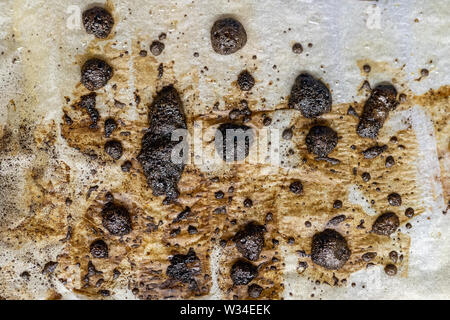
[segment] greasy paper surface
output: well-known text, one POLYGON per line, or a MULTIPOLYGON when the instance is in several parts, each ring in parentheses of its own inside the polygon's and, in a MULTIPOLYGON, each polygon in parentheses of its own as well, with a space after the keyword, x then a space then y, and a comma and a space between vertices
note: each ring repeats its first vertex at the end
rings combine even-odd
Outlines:
POLYGON ((229 266, 239 256, 230 240, 222 249, 219 239, 229 239, 246 221, 255 220, 262 223, 270 211, 275 218, 267 227, 266 243, 261 261, 268 265, 256 281, 265 288, 262 298, 306 299, 311 298, 334 299, 449 298, 449 219, 445 213, 449 197, 448 166, 449 60, 448 56, 450 9, 445 1, 176 1, 111 1, 106 4, 113 14, 116 23, 110 38, 100 41, 73 25, 72 13, 90 6, 90 1, 78 1, 74 9, 69 1, 18 1, 0 2, 1 57, 0 105, 1 137, 1 251, 0 262, 1 296, 5 298, 102 298, 99 289, 110 289, 113 298, 194 298, 183 285, 168 289, 161 286, 170 254, 187 252, 193 246, 202 262, 202 298, 246 298, 246 287, 230 288, 229 266), (157 91, 167 84, 173 84, 181 93, 190 131, 195 120, 203 120, 203 128, 220 123, 230 110, 245 98, 254 114, 250 125, 260 129, 263 117, 270 115, 274 129, 294 126, 294 138, 281 147, 294 150, 294 155, 287 158, 283 168, 245 165, 229 166, 188 165, 180 184, 181 195, 179 205, 163 206, 161 198, 152 196, 135 160, 147 122, 148 105, 157 91), (321 118, 340 134, 339 145, 332 155, 343 162, 337 166, 315 162, 304 146, 304 138, 311 123, 286 106, 292 82, 301 71, 307 71, 323 80, 330 88, 333 98, 333 111, 321 118), (124 143, 124 159, 132 159, 133 168, 130 174, 122 174, 119 164, 109 160, 101 150, 105 141, 102 130, 89 131, 87 116, 72 106, 86 91, 79 82, 81 64, 91 55, 108 59, 114 67, 114 77, 104 89, 99 90, 97 106, 102 120, 113 117, 122 121, 116 137, 124 143), (360 152, 374 143, 357 137, 355 131, 357 120, 346 112, 350 104, 360 113, 368 92, 359 89, 365 79, 373 86, 380 81, 390 81, 408 98, 390 116, 378 139, 379 144, 388 144, 390 153, 396 160, 396 166, 386 172, 383 158, 362 162, 360 152), (108 191, 133 212, 135 228, 130 236, 124 240, 105 235, 111 251, 109 261, 92 261, 103 274, 93 276, 89 287, 84 287, 83 278, 89 258, 88 244, 98 236, 91 231, 101 224, 98 213, 108 191), (340 231, 348 233, 353 262, 335 274, 324 271, 299 255, 298 251, 309 253, 310 236, 324 228, 328 220, 339 213, 353 217, 340 231), (234 55, 222 56, 213 53, 209 39, 210 25, 223 14, 239 18, 246 29, 249 42, 234 55), (388 210, 387 195, 394 191, 402 194, 403 206, 394 209, 401 218, 401 230, 390 239, 380 239, 367 232, 377 214, 388 210), (233 82, 242 69, 248 69, 257 80, 250 94, 242 94, 233 82), (383 270, 389 252, 394 249, 405 255, 396 277, 388 277, 383 270), (210 213, 225 203, 215 200, 213 190, 227 190, 231 185, 236 189, 224 217, 210 213), (180 225, 182 233, 171 239, 172 219, 186 206, 190 206, 196 215, 180 225), (147 46, 163 32, 167 33, 164 52, 156 58, 151 55, 147 46), (359 257, 370 245, 378 249, 378 259, 367 269, 359 257), (303 180, 305 193, 300 200, 286 190, 292 178, 303 180), (360 174, 368 170, 382 192, 362 186, 360 174), (54 274, 44 276, 41 271, 47 261, 59 261, 54 274), (409 222, 413 227, 406 230, 404 210, 412 206, 417 214, 409 222), (196 236, 189 236, 184 229, 194 221, 200 230, 196 236), (250 196, 255 204, 251 209, 243 210, 241 201, 250 196), (331 208, 335 199, 343 200, 344 207, 337 213, 331 208), (302 43, 304 51, 298 56, 290 48, 296 42, 302 43), (147 233, 148 222, 163 223, 157 231, 147 233), (301 275, 297 269, 299 261, 308 261, 309 267, 301 275), (63 120, 64 113, 70 115, 75 124, 68 126, 63 120), (165 66, 163 78, 157 79, 159 63, 165 66), (388 141, 395 135, 404 149, 388 141), (112 269, 120 269, 122 275, 113 280, 112 269), (368 75, 361 70, 364 63, 372 66, 368 75), (361 218, 365 219, 366 229, 358 229, 361 218), (141 49, 148 50, 148 57, 138 56, 141 49), (295 237, 295 245, 286 244, 288 237, 295 237), (424 67, 430 74, 422 78, 420 72, 424 67), (105 281, 98 288, 94 285, 99 278, 105 281), (341 280, 337 286, 332 285, 334 276, 341 280), (355 165, 359 170, 356 177, 351 172, 355 165), (221 177, 219 182, 210 182, 215 175, 221 177), (272 237, 280 241, 276 248, 272 243, 272 237), (64 241, 70 226, 71 238, 64 241), (304 227, 307 220, 313 224, 311 228, 304 227), (126 104, 119 108, 114 100, 126 104), (66 206, 66 197, 74 202, 66 206), (136 103, 136 92, 142 101, 136 103))

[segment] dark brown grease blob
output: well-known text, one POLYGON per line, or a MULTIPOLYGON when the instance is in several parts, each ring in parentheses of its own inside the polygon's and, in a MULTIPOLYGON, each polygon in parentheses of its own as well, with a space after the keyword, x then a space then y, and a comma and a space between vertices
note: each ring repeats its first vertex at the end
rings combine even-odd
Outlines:
POLYGON ((299 195, 303 193, 303 186, 301 182, 302 181, 295 181, 291 183, 289 187, 290 191, 294 193, 299 195))
POLYGON ((113 131, 117 128, 117 124, 115 120, 113 118, 109 118, 105 120, 104 128, 105 132, 105 137, 108 138, 110 137, 113 131))
POLYGON ((170 264, 167 268, 166 272, 167 276, 171 278, 188 284, 190 290, 197 290, 198 286, 194 276, 198 275, 201 271, 201 264, 199 259, 196 255, 195 251, 191 247, 186 255, 182 254, 177 254, 169 258, 170 264))
POLYGON ((387 264, 389 265, 386 265, 384 269, 386 274, 390 276, 395 276, 397 273, 397 268, 396 266, 392 264, 387 264))
POLYGON ((363 113, 360 118, 360 121, 357 127, 357 133, 362 137, 375 139, 378 135, 379 132, 388 116, 389 112, 395 109, 398 103, 396 99, 397 92, 394 86, 390 84, 382 84, 375 87, 372 91, 371 95, 364 105, 363 113))
POLYGON ((261 294, 263 290, 264 289, 260 286, 256 284, 251 284, 253 285, 249 285, 248 290, 248 296, 255 299, 259 297, 261 294))
POLYGON ((225 162, 239 161, 245 159, 249 155, 249 151, 254 139, 254 134, 252 129, 245 125, 233 123, 223 123, 218 128, 215 135, 215 147, 216 151, 222 158, 225 162))
POLYGON ((142 140, 142 148, 138 160, 142 166, 148 184, 152 190, 155 196, 166 195, 168 201, 176 199, 179 194, 177 186, 184 169, 184 161, 180 161, 188 154, 179 154, 179 161, 172 162, 172 150, 180 141, 172 141, 172 133, 178 129, 186 129, 186 122, 184 112, 180 98, 176 89, 172 86, 166 86, 157 95, 150 108, 149 117, 149 128, 142 140))
POLYGON ((369 262, 373 260, 377 255, 377 253, 375 252, 367 252, 362 255, 362 260, 365 262, 369 262))
POLYGON ((81 82, 88 90, 93 91, 97 90, 105 86, 111 78, 113 74, 113 70, 109 64, 102 60, 96 58, 92 58, 85 62, 81 69, 81 82))
POLYGON ((79 103, 79 106, 87 112, 91 120, 91 123, 90 128, 97 128, 97 124, 100 118, 99 112, 96 108, 96 92, 89 93, 91 94, 81 96, 81 99, 79 103))
POLYGON ((223 55, 227 55, 232 54, 239 50, 246 44, 247 40, 247 35, 245 30, 242 24, 238 21, 232 18, 224 18, 216 21, 213 25, 210 32, 211 40, 211 44, 214 51, 219 54, 223 55))
POLYGON ((379 216, 375 221, 372 227, 372 232, 379 235, 384 235, 388 236, 394 232, 396 231, 399 226, 399 219, 397 215, 395 213, 391 212, 387 212, 379 216))
POLYGON ((414 215, 414 209, 410 207, 406 209, 405 212, 405 216, 409 218, 412 218, 414 215))
POLYGON ((237 82, 239 86, 240 90, 244 91, 248 91, 252 89, 255 83, 255 81, 252 75, 246 70, 244 70, 239 74, 237 82))
POLYGON ((155 56, 157 56, 161 54, 165 47, 164 43, 156 40, 152 42, 150 46, 150 52, 155 56))
POLYGON ((313 236, 311 250, 311 258, 314 263, 327 269, 333 270, 337 270, 344 266, 351 254, 351 253, 346 240, 341 234, 331 229, 325 229, 323 232, 317 233, 313 236))
POLYGON ((114 24, 114 20, 112 16, 108 11, 103 8, 99 7, 94 7, 83 12, 82 17, 83 24, 85 29, 88 34, 93 34, 97 38, 103 39, 108 37, 111 31, 114 24))
POLYGON ((377 157, 387 150, 388 149, 387 145, 382 145, 384 146, 374 146, 367 149, 362 152, 364 156, 365 159, 372 159, 377 157))
POLYGON ((117 140, 110 140, 106 142, 104 148, 105 152, 113 159, 116 160, 120 159, 123 153, 123 150, 121 142, 117 140))
POLYGON ((337 144, 338 139, 337 134, 334 130, 329 127, 325 126, 313 126, 310 130, 306 137, 306 143, 308 152, 315 154, 320 157, 325 157, 334 150, 337 144))
POLYGON ((315 118, 323 114, 331 111, 332 98, 329 90, 323 82, 306 73, 302 73, 296 78, 293 86, 292 87, 288 105, 289 107, 300 111, 305 118, 315 118))
POLYGON ((392 193, 388 195, 388 201, 391 206, 400 206, 402 204, 402 200, 400 195, 397 193, 392 193))
POLYGON ((108 247, 106 243, 103 240, 99 239, 91 243, 90 247, 90 251, 91 255, 95 258, 108 258, 108 247))
POLYGON ((393 157, 392 156, 388 156, 386 159, 385 164, 386 168, 390 168, 395 165, 395 161, 393 157))
POLYGON ((231 269, 230 276, 235 286, 236 285, 246 285, 252 281, 258 274, 258 271, 256 266, 255 266, 251 263, 247 261, 240 259, 234 263, 231 269))
POLYGON ((261 252, 264 245, 264 236, 265 228, 262 226, 252 222, 248 224, 234 236, 233 241, 235 242, 237 250, 241 253, 243 257, 249 260, 254 261, 258 260, 261 252))
POLYGON ((292 49, 293 53, 297 54, 301 54, 303 52, 303 48, 301 44, 299 43, 295 43, 292 47, 292 49))
POLYGON ((122 236, 128 234, 132 231, 132 224, 130 215, 127 209, 119 205, 116 205, 112 203, 107 203, 102 211, 102 225, 113 235, 118 236, 122 236))

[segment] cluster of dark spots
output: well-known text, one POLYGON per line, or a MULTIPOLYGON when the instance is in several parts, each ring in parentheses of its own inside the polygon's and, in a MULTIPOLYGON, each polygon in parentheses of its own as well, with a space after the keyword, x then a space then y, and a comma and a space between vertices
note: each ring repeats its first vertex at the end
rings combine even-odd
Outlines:
POLYGON ((130 215, 127 209, 122 206, 111 203, 107 203, 104 207, 102 211, 102 225, 113 235, 118 236, 122 236, 128 234, 132 231, 132 224, 130 215))
POLYGON ((198 286, 194 276, 198 275, 201 271, 201 266, 200 259, 196 255, 195 251, 191 247, 186 255, 182 254, 177 254, 169 258, 170 265, 167 268, 166 273, 169 278, 177 280, 183 283, 188 284, 190 290, 197 290, 198 286))
POLYGON ((45 264, 42 270, 42 274, 52 274, 55 270, 59 262, 51 261, 45 264))
POLYGON ((374 88, 369 98, 364 105, 363 112, 360 118, 360 121, 357 127, 357 133, 362 137, 375 139, 378 135, 378 133, 388 116, 389 112, 395 109, 398 104, 396 99, 397 93, 396 89, 390 84, 381 84, 374 88))
POLYGON ((88 34, 93 34, 97 38, 103 39, 108 37, 111 31, 114 24, 114 20, 112 16, 108 11, 103 8, 99 7, 94 7, 83 12, 82 17, 83 24, 85 29, 88 34))
POLYGON ((113 118, 109 118, 105 120, 104 127, 105 137, 108 138, 110 137, 113 131, 117 128, 117 124, 115 120, 113 118))
POLYGON ((233 265, 231 269, 230 276, 232 280, 234 285, 246 285, 250 283, 258 274, 258 270, 256 266, 249 262, 241 259, 236 261, 233 265))
POLYGON ((80 102, 78 103, 79 107, 85 110, 88 114, 91 120, 91 123, 90 128, 97 128, 97 124, 100 118, 99 112, 96 108, 96 92, 89 93, 91 94, 81 96, 80 102))
POLYGON ((161 42, 157 40, 155 40, 151 43, 150 47, 150 51, 154 56, 158 56, 161 54, 165 47, 164 43, 161 42))
POLYGON ((376 233, 375 234, 388 236, 397 230, 399 226, 399 219, 397 215, 392 212, 388 212, 381 215, 377 218, 373 224, 372 228, 372 232, 376 233))
POLYGON ((239 86, 240 90, 245 91, 250 91, 253 87, 255 83, 255 81, 252 75, 246 70, 244 70, 239 74, 237 82, 239 86))
POLYGON ((388 149, 387 145, 379 146, 378 145, 369 148, 363 151, 362 153, 365 159, 372 159, 377 157, 387 150, 388 149))
MULTIPOLYGON (((149 117, 149 128, 142 140, 142 148, 138 158, 147 179, 148 184, 152 190, 155 196, 166 195, 166 200, 171 201, 177 198, 179 194, 177 186, 184 169, 184 161, 172 161, 172 150, 180 141, 172 141, 172 133, 178 129, 186 129, 186 121, 181 101, 177 90, 172 86, 168 86, 159 91, 150 108, 149 117)), ((180 160, 183 160, 188 154, 180 154, 180 160)))
POLYGON ((215 148, 218 155, 222 157, 225 162, 240 161, 248 157, 250 148, 254 139, 254 133, 252 129, 245 125, 234 123, 223 123, 218 128, 215 134, 215 148))
POLYGON ((336 216, 329 220, 327 224, 329 226, 334 226, 339 224, 344 221, 345 221, 346 217, 345 215, 339 215, 337 216, 336 216))
POLYGON ((303 193, 303 186, 301 182, 302 181, 295 181, 290 184, 289 189, 292 193, 299 195, 303 193))
POLYGON ((391 206, 400 206, 402 204, 402 200, 400 195, 397 193, 392 193, 388 195, 388 201, 391 206))
POLYGON ((111 78, 113 74, 113 71, 110 65, 104 61, 96 58, 92 58, 85 62, 81 69, 81 82, 88 90, 93 91, 97 90, 104 87, 111 78))
POLYGON ((301 54, 303 51, 303 46, 299 43, 295 43, 292 47, 292 49, 293 53, 297 54, 301 54))
POLYGON ((367 252, 362 255, 362 260, 365 262, 369 262, 373 260, 377 255, 377 253, 375 252, 367 252))
POLYGON ((113 159, 116 160, 120 159, 123 153, 123 150, 121 142, 117 140, 110 140, 105 143, 104 148, 105 152, 113 159))
POLYGON ((330 229, 326 229, 322 232, 317 233, 312 237, 311 254, 311 258, 314 263, 327 269, 333 270, 337 270, 343 267, 344 265, 350 257, 351 253, 346 240, 341 234, 334 230, 330 229))
POLYGON ((392 264, 389 264, 385 266, 384 270, 387 275, 391 276, 395 276, 397 273, 397 268, 396 266, 392 264))
POLYGON ((259 298, 263 290, 264 289, 260 286, 256 284, 253 284, 248 286, 248 296, 251 298, 255 298, 253 299, 259 298))
POLYGON ((371 177, 371 176, 368 172, 364 172, 363 174, 362 172, 362 178, 364 182, 366 182, 370 181, 371 177))
POLYGON ((265 228, 262 226, 252 222, 249 223, 233 237, 233 241, 235 242, 237 250, 241 253, 243 257, 249 260, 254 261, 258 260, 261 252, 264 245, 264 236, 265 228))
POLYGON ((306 73, 302 73, 296 78, 291 90, 288 105, 289 107, 300 111, 305 118, 315 118, 323 114, 331 111, 332 98, 329 90, 324 83, 317 79, 306 73))
POLYGON ((132 165, 131 161, 128 160, 124 162, 121 166, 121 170, 124 172, 129 172, 132 166, 132 165))
POLYGON ((108 258, 108 247, 106 243, 103 240, 99 239, 91 243, 90 247, 90 251, 91 255, 95 258, 108 258))
POLYGON ((241 49, 246 44, 247 40, 247 35, 245 30, 242 24, 238 21, 232 18, 224 18, 216 21, 213 25, 210 32, 211 42, 212 47, 215 52, 222 55, 227 55, 232 54, 241 49))
POLYGON ((313 126, 309 131, 307 135, 305 140, 308 152, 312 153, 320 157, 327 157, 329 153, 333 151, 337 144, 338 137, 335 131, 329 127, 325 126, 313 126))
POLYGON ((385 166, 386 168, 390 168, 395 165, 395 161, 393 157, 392 156, 388 156, 385 161, 385 166))

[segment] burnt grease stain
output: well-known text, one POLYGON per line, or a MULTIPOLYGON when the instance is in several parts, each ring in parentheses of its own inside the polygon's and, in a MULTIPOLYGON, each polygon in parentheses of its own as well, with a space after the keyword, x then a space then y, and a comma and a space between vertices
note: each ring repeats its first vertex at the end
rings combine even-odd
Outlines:
POLYGON ((324 83, 318 79, 307 73, 301 73, 295 80, 294 84, 292 87, 288 104, 289 108, 299 110, 304 117, 309 118, 316 118, 323 114, 331 111, 332 99, 330 91, 324 83))
POLYGON ((241 23, 237 20, 233 18, 224 18, 216 21, 213 25, 210 32, 211 44, 214 51, 219 54, 223 55, 227 55, 232 54, 244 47, 247 41, 247 35, 245 29, 241 23))
POLYGON ((378 135, 379 131, 383 126, 388 116, 390 111, 395 110, 398 104, 397 97, 397 92, 395 88, 392 84, 380 84, 373 89, 369 98, 366 102, 357 128, 357 132, 361 137, 375 139, 378 135))
POLYGON ((102 39, 107 38, 111 31, 114 24, 114 20, 112 16, 106 9, 99 7, 94 7, 83 12, 82 17, 83 24, 85 29, 88 34, 93 34, 97 38, 102 39))
POLYGON ((341 234, 334 230, 330 229, 327 229, 322 232, 315 234, 312 239, 311 252, 311 258, 314 263, 327 269, 333 270, 337 270, 343 267, 344 265, 350 257, 351 253, 346 240, 341 234))
MULTIPOLYGON (((149 127, 142 140, 141 149, 138 160, 142 167, 148 183, 155 196, 166 195, 166 202, 174 201, 179 195, 178 184, 185 166, 184 161, 177 162, 172 161, 172 150, 181 141, 172 141, 172 133, 178 129, 186 129, 186 120, 182 104, 177 90, 172 86, 166 86, 158 93, 150 107, 149 116, 149 127)), ((188 156, 180 154, 182 157, 188 156)))
POLYGON ((96 58, 92 58, 85 62, 81 69, 81 82, 88 90, 93 91, 97 90, 105 86, 111 78, 113 74, 113 70, 111 66, 106 62, 100 59, 96 58))

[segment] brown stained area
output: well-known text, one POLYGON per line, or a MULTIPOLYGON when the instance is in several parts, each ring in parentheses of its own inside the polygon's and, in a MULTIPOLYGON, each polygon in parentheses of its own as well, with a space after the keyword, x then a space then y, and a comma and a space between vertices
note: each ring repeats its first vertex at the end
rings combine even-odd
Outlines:
POLYGON ((407 100, 407 103, 411 105, 417 104, 423 107, 432 120, 435 129, 434 132, 436 139, 438 156, 439 160, 441 173, 440 180, 442 183, 445 201, 448 204, 450 200, 450 142, 450 122, 449 118, 450 106, 450 86, 444 86, 435 90, 431 89, 423 95, 413 97, 407 100))
MULTIPOLYGON (((376 216, 368 216, 361 207, 348 201, 348 188, 355 184, 369 201, 374 200, 372 207, 378 214, 392 209, 399 217, 402 231, 407 220, 404 210, 413 207, 416 215, 423 212, 415 183, 416 169, 413 164, 418 149, 414 132, 410 129, 395 133, 398 141, 395 145, 381 132, 377 143, 389 145, 387 152, 373 160, 364 160, 361 151, 373 145, 373 141, 359 138, 355 131, 357 119, 346 114, 349 104, 336 105, 316 122, 330 125, 339 135, 338 146, 329 156, 341 160, 338 165, 315 161, 313 156, 307 153, 304 139, 313 122, 305 119, 297 112, 292 112, 289 126, 293 127, 294 157, 306 160, 293 168, 274 170, 266 165, 224 165, 209 173, 194 164, 187 165, 179 185, 181 194, 176 204, 162 205, 162 197, 152 196, 136 158, 147 122, 148 106, 157 90, 168 84, 174 84, 180 92, 191 133, 194 120, 203 120, 204 128, 227 121, 229 111, 239 106, 240 100, 247 99, 251 110, 258 109, 260 101, 249 92, 241 92, 230 82, 230 96, 223 97, 226 110, 198 109, 198 69, 185 76, 189 84, 174 78, 174 62, 164 63, 163 78, 158 79, 159 60, 151 55, 139 56, 141 38, 131 41, 131 52, 115 49, 114 40, 93 40, 84 55, 77 57, 76 65, 80 65, 89 58, 98 57, 107 61, 114 69, 114 75, 106 87, 97 91, 97 104, 100 114, 99 129, 90 129, 89 115, 75 105, 88 91, 80 84, 75 88, 70 101, 62 109, 73 121, 72 125, 61 120, 61 134, 68 146, 86 155, 102 176, 80 186, 76 168, 70 168, 51 153, 58 138, 56 125, 32 128, 35 147, 56 158, 48 164, 48 156, 38 154, 37 164, 25 173, 28 194, 24 200, 30 210, 22 223, 8 233, 12 238, 41 240, 45 237, 57 237, 64 246, 54 275, 75 292, 93 298, 101 298, 100 290, 110 290, 112 295, 119 287, 129 287, 138 298, 191 298, 208 294, 212 285, 212 276, 209 260, 213 247, 224 245, 219 263, 218 284, 226 298, 248 298, 247 286, 233 286, 229 275, 231 266, 240 256, 231 238, 242 226, 251 221, 266 225, 265 245, 259 259, 254 264, 259 266, 259 275, 251 282, 263 287, 260 299, 280 299, 283 292, 283 246, 293 253, 303 251, 307 255, 298 259, 309 264, 302 276, 333 284, 336 276, 341 281, 351 273, 366 267, 360 256, 367 252, 378 252, 372 263, 383 264, 391 263, 388 256, 393 249, 404 258, 396 263, 401 276, 407 276, 410 238, 401 232, 390 238, 369 233, 376 216), (334 228, 346 238, 352 252, 350 259, 342 269, 334 272, 315 265, 309 259, 311 236, 324 229, 331 218, 342 213, 347 218, 334 228), (190 291, 185 283, 168 279, 166 272, 170 255, 187 253, 192 247, 201 262, 201 271, 196 277, 199 291, 190 291), (101 210, 106 201, 106 192, 111 192, 115 202, 127 208, 132 217, 133 232, 123 237, 112 236, 102 227, 101 210), (114 161, 102 151, 105 141, 103 123, 107 117, 113 117, 119 125, 110 138, 121 140, 124 152, 120 160, 114 161), (96 259, 89 254, 89 246, 95 239, 102 239, 109 245, 108 259, 96 259), (402 206, 393 208, 388 206, 387 194, 398 192, 402 198, 402 206), (289 183, 298 179, 302 181, 304 189, 302 196, 289 192, 289 183), (391 168, 385 168, 385 160, 388 155, 394 156, 396 164, 391 168), (131 172, 122 172, 119 165, 131 159, 131 172), (191 210, 185 219, 173 221, 188 206, 191 210), (97 271, 86 280, 90 260, 97 271), (363 182, 360 175, 368 171, 373 178, 368 182, 363 182), (344 203, 341 209, 333 209, 333 202, 338 199, 344 203), (243 203, 248 197, 254 202, 251 208, 244 207, 243 203), (221 190, 225 195, 223 199, 215 199, 214 192, 221 190), (226 207, 226 214, 213 213, 218 207, 226 207), (188 226, 197 228, 198 233, 188 234, 188 226), (87 197, 88 189, 94 185, 99 186, 87 197), (68 206, 65 199, 70 196, 75 202, 68 206), (272 213, 274 219, 266 221, 267 213, 272 213), (136 103, 134 92, 140 97, 140 104, 136 103), (71 237, 65 237, 70 225, 71 237), (294 244, 286 244, 292 236, 294 244), (356 168, 357 176, 353 175, 352 168, 356 168), (234 192, 227 192, 232 185, 234 192)), ((417 103, 427 109, 434 122, 445 195, 449 197, 448 172, 448 86, 422 95, 410 98, 397 109, 404 110, 417 103)), ((371 73, 388 72, 401 93, 402 71, 380 62, 359 61, 357 66, 371 65, 371 73)), ((22 142, 7 128, 2 129, 2 150, 26 152, 27 143, 22 142)), ((248 125, 261 129, 263 117, 274 117, 274 111, 254 113, 248 125)), ((360 113, 364 102, 350 104, 360 113)), ((49 294, 49 298, 57 298, 57 294, 49 294)), ((276 109, 285 109, 283 102, 276 109)))

